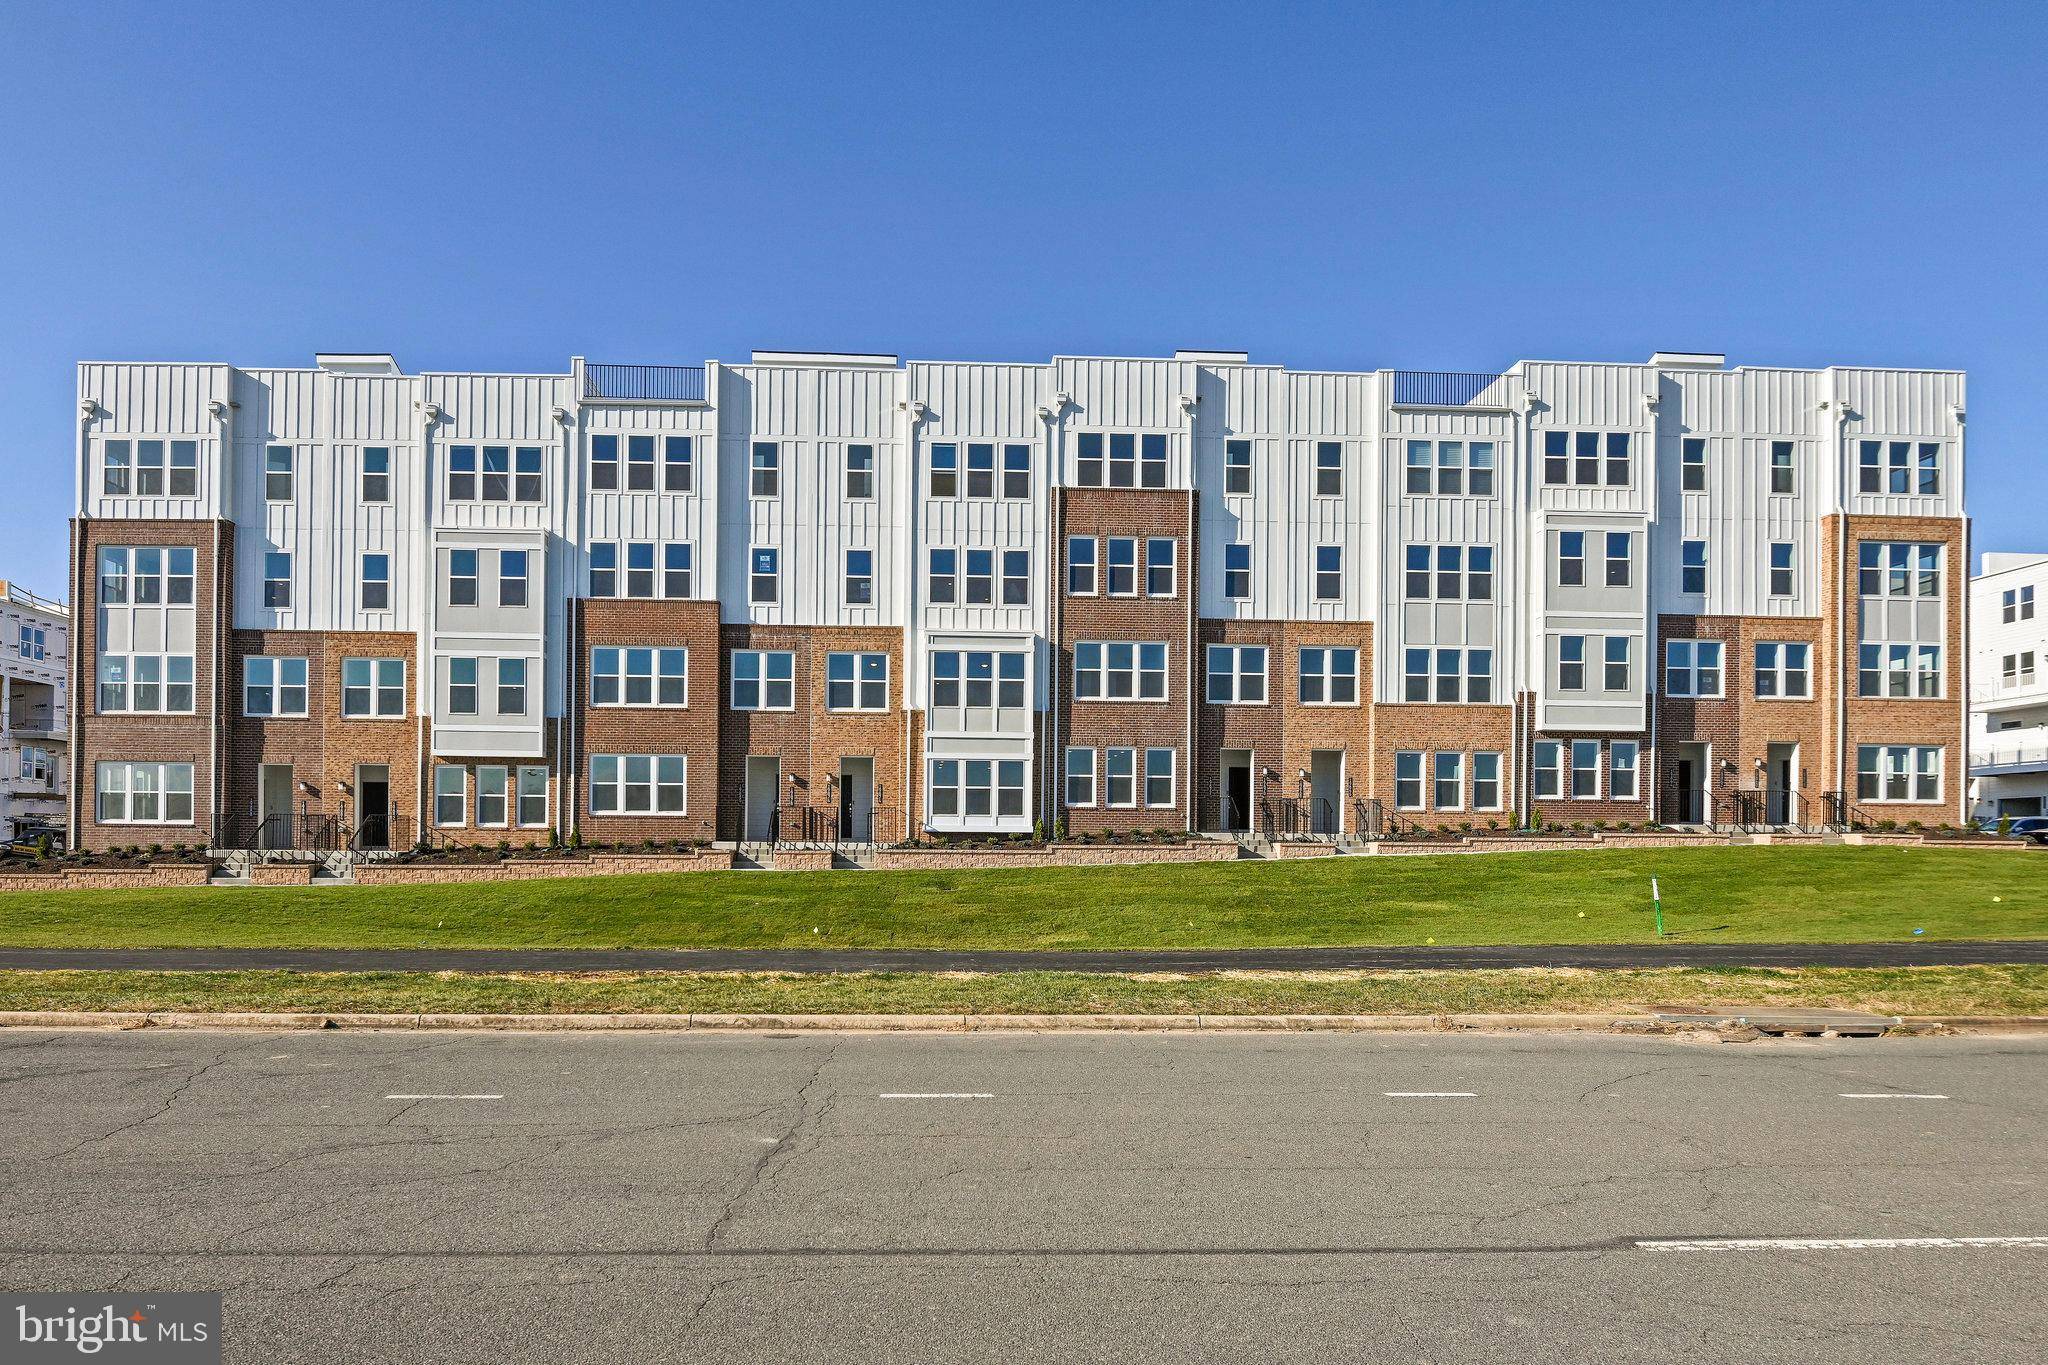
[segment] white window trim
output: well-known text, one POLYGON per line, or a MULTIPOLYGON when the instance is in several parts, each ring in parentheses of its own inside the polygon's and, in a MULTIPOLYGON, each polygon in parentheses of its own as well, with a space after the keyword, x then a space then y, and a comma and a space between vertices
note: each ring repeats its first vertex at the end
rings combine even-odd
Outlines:
POLYGON ((1605 784, 1603 780, 1606 759, 1605 748, 1601 741, 1578 738, 1565 741, 1564 759, 1567 789, 1570 793, 1570 799, 1576 801, 1599 801, 1605 799, 1605 784), (1577 746, 1588 743, 1592 744, 1594 749, 1593 778, 1593 792, 1582 795, 1576 792, 1576 775, 1580 770, 1575 761, 1577 746))
POLYGON ((511 781, 511 790, 508 796, 509 806, 514 825, 524 829, 547 829, 551 823, 552 794, 550 790, 549 769, 542 765, 521 765, 513 767, 511 781), (538 821, 527 821, 522 814, 523 798, 521 792, 523 775, 536 771, 542 774, 540 798, 542 803, 542 815, 538 821))
POLYGON ((1399 811, 1425 811, 1429 808, 1427 802, 1431 772, 1430 755, 1428 751, 1397 751, 1394 757, 1393 777, 1394 808, 1399 811), (1417 800, 1413 803, 1406 803, 1400 800, 1401 776, 1401 759, 1413 756, 1417 761, 1417 800))
POLYGON ((824 709, 831 714, 885 714, 889 711, 888 696, 890 680, 890 658, 886 651, 833 650, 827 652, 824 682, 824 709), (833 681, 830 675, 830 661, 837 657, 851 657, 855 662, 852 682, 855 704, 850 706, 833 706, 830 700, 833 681), (861 670, 861 661, 868 658, 880 658, 883 662, 882 679, 883 701, 880 706, 871 707, 858 704, 864 680, 861 670))
POLYGON ((1686 700, 1712 700, 1725 699, 1727 690, 1727 652, 1724 641, 1689 637, 1666 640, 1663 661, 1662 693, 1667 697, 1686 700), (1719 652, 1716 668, 1717 690, 1711 693, 1698 691, 1698 677, 1700 670, 1698 645, 1709 644, 1716 646, 1719 652), (1689 646, 1689 663, 1684 669, 1692 681, 1691 689, 1683 692, 1674 690, 1671 685, 1673 672, 1672 649, 1678 646, 1689 646))
MULTIPOLYGON (((245 718, 264 720, 279 719, 301 719, 309 717, 312 711, 313 674, 308 656, 244 655, 241 694, 241 715, 245 718), (288 711, 282 709, 282 698, 286 685, 282 681, 282 664, 288 661, 306 664, 307 681, 303 689, 307 695, 304 709, 288 711), (272 680, 268 687, 272 708, 269 712, 252 712, 248 708, 250 664, 267 660, 272 666, 272 680)), ((132 694, 133 682, 132 677, 129 683, 132 694)))
POLYGON ((1103 554, 1100 539, 1094 536, 1071 536, 1066 537, 1065 574, 1065 591, 1067 596, 1094 597, 1102 594, 1105 586, 1103 580, 1103 554), (1076 544, 1084 542, 1091 546, 1089 568, 1089 587, 1084 591, 1077 591, 1072 587, 1074 566, 1073 549, 1076 544))
POLYGON ((1857 805, 1940 805, 1944 800, 1947 771, 1946 746, 1905 744, 1901 745, 1856 745, 1855 770, 1857 777, 1857 805), (1894 751, 1903 753, 1908 757, 1905 771, 1910 793, 1903 797, 1888 797, 1883 795, 1886 755, 1894 751), (1934 773, 1936 788, 1933 798, 1923 798, 1911 793, 1910 788, 1918 782, 1918 755, 1923 752, 1935 753, 1934 773), (1879 795, 1868 797, 1861 796, 1862 753, 1874 750, 1878 755, 1877 776, 1879 795))
POLYGON ((403 657, 389 656, 344 656, 341 662, 337 703, 341 719, 353 721, 403 719, 405 715, 405 685, 408 662, 403 657), (351 690, 347 682, 347 665, 352 662, 367 662, 370 666, 370 711, 352 714, 346 710, 347 694, 351 690), (399 667, 399 709, 393 713, 379 710, 379 698, 382 688, 378 681, 379 664, 396 663, 399 667))
POLYGON ((689 813, 689 759, 687 754, 661 753, 593 753, 587 756, 585 775, 586 799, 589 815, 594 818, 666 819, 686 818, 689 813), (627 785, 625 765, 628 759, 643 758, 650 762, 649 809, 628 809, 624 804, 627 785), (675 759, 682 765, 681 786, 682 809, 664 811, 660 807, 660 794, 663 784, 660 778, 660 765, 663 759, 675 759), (595 777, 596 762, 607 758, 615 761, 617 778, 611 785, 620 803, 613 809, 598 809, 594 801, 600 786, 595 777))
POLYGON ((1099 793, 1098 786, 1097 752, 1093 747, 1077 746, 1068 746, 1063 755, 1061 795, 1063 806, 1070 808, 1093 808, 1097 806, 1099 793), (1078 775, 1071 771, 1071 756, 1085 752, 1088 756, 1088 798, 1084 801, 1076 801, 1071 798, 1071 783, 1078 775))
POLYGON ((727 703, 729 708, 736 711, 794 711, 796 707, 796 681, 794 665, 794 651, 769 649, 743 650, 731 650, 728 666, 730 670, 727 703), (771 706, 766 704, 769 681, 767 658, 776 655, 788 655, 791 659, 791 674, 789 680, 791 700, 787 706, 771 706), (755 655, 762 661, 756 680, 759 687, 762 705, 742 707, 736 701, 737 687, 741 680, 738 675, 737 660, 742 655, 755 655))
POLYGON ((1454 750, 1430 751, 1427 773, 1428 790, 1432 809, 1439 811, 1462 812, 1467 809, 1468 800, 1467 779, 1467 758, 1465 752, 1454 750), (1439 783, 1444 779, 1439 778, 1437 761, 1442 755, 1457 759, 1455 780, 1458 794, 1456 804, 1442 805, 1437 799, 1439 783))
POLYGON ((475 800, 475 814, 474 827, 480 829, 508 829, 512 827, 516 813, 514 809, 514 797, 516 786, 516 768, 503 764, 479 764, 474 766, 472 777, 475 800), (503 773, 503 784, 496 798, 503 803, 503 819, 490 821, 483 819, 485 795, 482 774, 487 771, 503 773))
POLYGON ((1172 654, 1169 642, 1148 640, 1105 640, 1092 639, 1075 641, 1071 684, 1073 702, 1077 704, 1163 705, 1171 703, 1172 654), (1129 645, 1132 650, 1132 696, 1116 697, 1108 695, 1108 681, 1114 670, 1110 663, 1109 649, 1114 645, 1129 645), (1157 647, 1165 653, 1165 663, 1159 671, 1162 682, 1162 694, 1153 698, 1142 695, 1143 676, 1149 671, 1142 664, 1142 650, 1148 646, 1157 647), (1087 644, 1099 648, 1100 667, 1093 670, 1083 670, 1080 649, 1087 644), (1094 695, 1082 696, 1080 682, 1083 671, 1098 673, 1100 686, 1094 695))
POLYGON ((1480 750, 1471 752, 1468 762, 1472 797, 1472 809, 1476 812, 1491 812, 1505 809, 1504 800, 1507 784, 1505 754, 1501 751, 1480 750), (1489 804, 1481 804, 1478 799, 1477 759, 1481 756, 1491 756, 1494 760, 1494 776, 1491 780, 1494 790, 1494 801, 1489 804))
POLYGON ((1785 701, 1809 701, 1813 699, 1814 670, 1813 665, 1814 645, 1807 641, 1767 640, 1760 639, 1753 642, 1752 657, 1752 700, 1765 703, 1785 701), (1802 670, 1806 679, 1805 690, 1797 695, 1785 691, 1785 678, 1790 671, 1786 663, 1784 651, 1787 646, 1796 646, 1807 649, 1807 667, 1802 670), (1754 646, 1775 645, 1779 648, 1778 663, 1769 671, 1776 680, 1779 690, 1772 694, 1765 694, 1755 688, 1756 679, 1767 671, 1756 665, 1754 657, 1754 646))
POLYGON ((1138 749, 1140 770, 1138 777, 1140 786, 1139 803, 1142 808, 1154 810, 1174 809, 1178 803, 1178 750, 1169 746, 1146 746, 1138 749), (1169 788, 1168 799, 1162 803, 1151 800, 1151 783, 1154 776, 1149 757, 1156 752, 1168 754, 1167 779, 1169 788))
POLYGON ((154 763, 119 760, 96 761, 94 772, 95 788, 91 822, 104 826, 122 825, 191 827, 197 823, 198 811, 195 765, 190 763, 154 763), (133 800, 136 788, 133 778, 137 769, 153 770, 156 776, 159 817, 154 819, 133 818, 133 800), (122 792, 124 815, 116 819, 103 819, 100 815, 100 798, 107 790, 104 774, 109 767, 123 769, 122 792), (169 819, 165 814, 172 789, 168 781, 171 771, 185 769, 185 785, 181 793, 191 804, 192 815, 182 820, 169 819))
POLYGON ((689 707, 689 685, 690 663, 688 647, 680 644, 596 644, 589 648, 587 695, 592 709, 679 710, 689 707), (652 670, 648 676, 650 684, 650 700, 646 702, 627 701, 627 654, 633 650, 647 650, 651 655, 652 670), (662 674, 660 656, 665 652, 679 652, 683 654, 682 666, 683 700, 679 702, 660 701, 662 674), (603 650, 615 650, 619 656, 619 672, 606 675, 619 678, 618 701, 597 701, 598 653, 603 650))
POLYGON ((1361 704, 1358 666, 1362 652, 1357 646, 1345 645, 1309 644, 1296 646, 1296 705, 1308 707, 1355 707, 1361 704), (1323 683, 1323 701, 1308 701, 1301 699, 1301 679, 1304 675, 1300 657, 1302 649, 1318 649, 1324 653, 1324 668, 1319 674, 1307 675, 1320 677, 1323 683), (1352 701, 1330 701, 1332 679, 1348 676, 1351 681, 1352 701), (1331 666, 1332 653, 1338 650, 1349 650, 1352 655, 1353 668, 1349 674, 1335 672, 1331 666))
POLYGON ((1565 800, 1569 780, 1569 764, 1568 741, 1538 740, 1532 746, 1531 793, 1534 800, 1565 800), (1546 765, 1542 760, 1543 749, 1547 746, 1553 749, 1557 757, 1556 765, 1546 765), (1549 792, 1544 791, 1546 778, 1554 782, 1556 788, 1549 792))
POLYGON ((1145 596, 1145 573, 1144 550, 1146 538, 1129 536, 1106 536, 1102 538, 1101 579, 1102 596, 1123 598, 1139 598, 1145 596), (1129 592, 1117 592, 1111 586, 1111 559, 1112 547, 1120 542, 1132 546, 1132 586, 1129 592))
POLYGON ((1265 706, 1272 702, 1271 671, 1272 648, 1266 645, 1229 642, 1207 642, 1204 646, 1204 703, 1210 705, 1247 706, 1265 706), (1209 652, 1215 650, 1229 650, 1231 665, 1228 673, 1231 683, 1231 697, 1220 701, 1208 697, 1207 679, 1219 675, 1208 666, 1209 652), (1258 650, 1263 656, 1263 667, 1257 674, 1262 680, 1262 698, 1254 702, 1241 697, 1241 682, 1248 672, 1241 667, 1244 650, 1258 650))
POLYGON ((1605 768, 1608 800, 1634 802, 1641 800, 1641 743, 1633 740, 1610 740, 1607 745, 1605 768), (1618 771, 1626 771, 1630 778, 1630 792, 1625 797, 1616 791, 1614 778, 1618 771), (1615 760, 1617 750, 1626 747, 1632 752, 1633 760, 1628 769, 1620 769, 1615 760))
POLYGON ((1143 576, 1144 596, 1161 600, 1172 599, 1178 595, 1178 543, 1174 537, 1145 537, 1142 543, 1142 555, 1141 572, 1143 576), (1151 550, 1154 545, 1162 542, 1168 545, 1171 553, 1165 566, 1169 579, 1167 591, 1157 592, 1152 589, 1151 578, 1154 566, 1151 561, 1151 550))
POLYGON ((430 807, 434 826, 438 828, 463 828, 469 826, 470 816, 469 796, 471 784, 469 772, 463 764, 435 764, 431 781, 430 807), (460 794, 461 810, 460 817, 452 822, 441 818, 440 804, 443 796, 439 774, 446 770, 462 775, 462 785, 460 794))
POLYGON ((1107 809, 1142 809, 1143 764, 1141 748, 1132 746, 1105 746, 1102 750, 1103 760, 1101 797, 1103 807, 1107 809), (1131 796, 1129 801, 1119 802, 1110 799, 1110 784, 1111 778, 1109 759, 1112 754, 1130 754, 1129 776, 1131 796))

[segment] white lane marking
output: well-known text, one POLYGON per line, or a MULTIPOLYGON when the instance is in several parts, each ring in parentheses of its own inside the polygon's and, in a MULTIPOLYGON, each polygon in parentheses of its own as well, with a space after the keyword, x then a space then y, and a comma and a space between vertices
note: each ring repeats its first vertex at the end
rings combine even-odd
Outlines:
POLYGON ((479 1094, 390 1094, 383 1097, 388 1100, 406 1100, 410 1101, 431 1100, 498 1100, 503 1098, 503 1094, 479 1094))
POLYGON ((1837 1097, 1849 1099, 1896 1099, 1919 1100, 1945 1100, 1950 1098, 1944 1094, 1895 1092, 1840 1092, 1837 1097))
POLYGON ((995 1097, 992 1093, 976 1092, 891 1092, 879 1094, 878 1098, 883 1099, 990 1099, 995 1097))
POLYGON ((1476 1098, 1476 1092, 1383 1092, 1384 1097, 1397 1098, 1476 1098))
POLYGON ((2029 1248, 2048 1248, 2048 1236, 1979 1236, 1975 1237, 1934 1237, 1811 1239, 1789 1238, 1746 1238, 1671 1240, 1637 1240, 1634 1245, 1639 1249, 1660 1250, 1807 1250, 2024 1247, 2029 1248))

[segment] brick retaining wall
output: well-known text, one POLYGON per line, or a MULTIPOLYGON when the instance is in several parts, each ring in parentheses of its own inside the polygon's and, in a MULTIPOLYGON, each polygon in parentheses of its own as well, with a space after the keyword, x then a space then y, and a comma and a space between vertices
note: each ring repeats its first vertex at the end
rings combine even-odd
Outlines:
POLYGON ((205 864, 165 864, 141 869, 67 869, 46 873, 0 873, 0 891, 42 891, 84 889, 150 889, 207 885, 211 869, 205 864))

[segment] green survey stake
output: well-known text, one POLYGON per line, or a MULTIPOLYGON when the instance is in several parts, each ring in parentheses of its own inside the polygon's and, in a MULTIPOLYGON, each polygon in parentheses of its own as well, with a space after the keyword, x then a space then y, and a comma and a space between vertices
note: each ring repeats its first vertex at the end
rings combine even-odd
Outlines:
POLYGON ((1661 908, 1661 900, 1657 878, 1653 876, 1652 884, 1653 907, 1655 912, 1656 932, 1660 938, 1664 936, 1661 908))

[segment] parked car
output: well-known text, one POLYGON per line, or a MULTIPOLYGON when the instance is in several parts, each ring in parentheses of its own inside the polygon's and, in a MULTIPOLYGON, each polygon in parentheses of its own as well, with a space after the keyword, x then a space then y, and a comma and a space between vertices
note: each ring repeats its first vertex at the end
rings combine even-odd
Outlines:
MULTIPOLYGON (((2023 816, 2010 819, 2004 832, 2007 837, 2028 839, 2037 843, 2048 844, 2048 816, 2023 816)), ((1995 817, 1978 822, 1979 831, 1996 836, 2001 832, 2001 820, 1995 817)))

